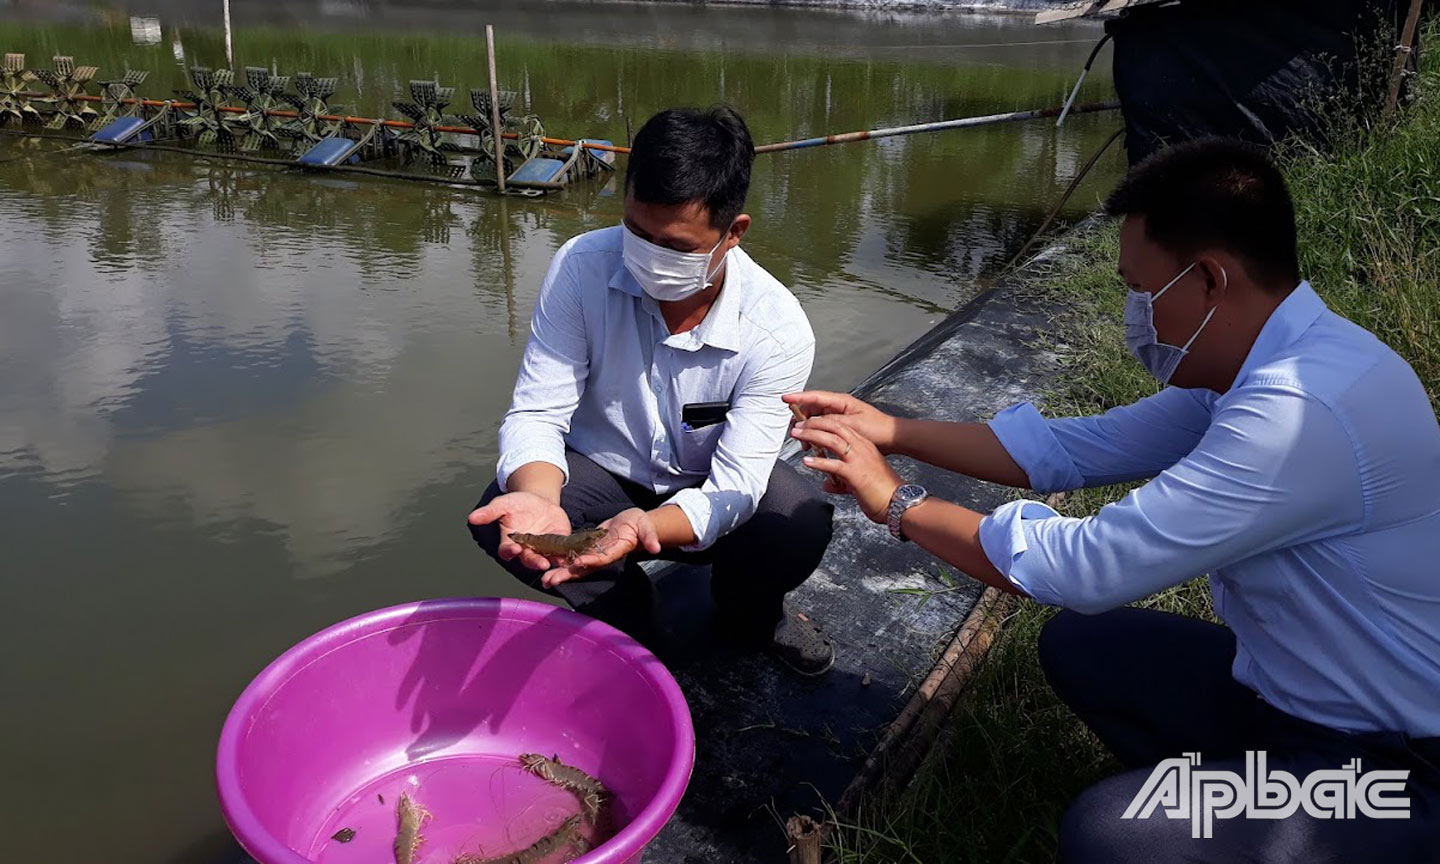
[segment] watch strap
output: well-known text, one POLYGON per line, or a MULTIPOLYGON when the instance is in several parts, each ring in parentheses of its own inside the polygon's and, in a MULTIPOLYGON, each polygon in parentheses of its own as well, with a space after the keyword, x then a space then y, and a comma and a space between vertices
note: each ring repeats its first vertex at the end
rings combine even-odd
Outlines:
POLYGON ((892 536, 903 542, 908 542, 909 538, 905 536, 901 529, 901 525, 904 513, 909 509, 921 503, 928 498, 928 492, 921 487, 910 484, 905 484, 897 489, 892 495, 887 515, 887 526, 892 536), (918 490, 918 494, 911 497, 903 497, 899 494, 901 490, 908 488, 918 490))

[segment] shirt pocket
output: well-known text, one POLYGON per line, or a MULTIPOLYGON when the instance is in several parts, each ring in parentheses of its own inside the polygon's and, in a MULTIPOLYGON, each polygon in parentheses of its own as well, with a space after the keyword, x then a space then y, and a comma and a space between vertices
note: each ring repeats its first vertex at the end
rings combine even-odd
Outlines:
POLYGON ((709 475, 712 459, 720 437, 727 424, 723 422, 691 431, 681 431, 676 448, 677 467, 682 473, 700 475, 709 475))

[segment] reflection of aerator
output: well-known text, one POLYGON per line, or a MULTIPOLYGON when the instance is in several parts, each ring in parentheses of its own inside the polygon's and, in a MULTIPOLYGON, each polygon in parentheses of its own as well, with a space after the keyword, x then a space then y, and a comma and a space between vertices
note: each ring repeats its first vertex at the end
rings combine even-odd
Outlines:
MULTIPOLYGON (((602 139, 571 140, 546 137, 543 125, 535 114, 513 115, 515 93, 494 90, 493 53, 491 91, 470 91, 476 114, 445 114, 456 92, 434 80, 410 80, 410 100, 391 103, 407 120, 347 116, 327 101, 335 89, 335 78, 314 78, 306 72, 280 77, 261 67, 246 67, 244 86, 234 85, 231 70, 191 66, 192 90, 177 91, 178 99, 160 101, 140 98, 135 92, 145 74, 128 72, 119 82, 106 82, 103 96, 84 92, 96 67, 75 67, 70 57, 55 57, 55 71, 27 71, 22 54, 7 54, 0 83, 0 126, 17 121, 22 128, 59 130, 103 126, 88 139, 70 138, 109 147, 135 147, 328 171, 348 171, 398 178, 491 187, 536 196, 614 170, 616 154, 630 151, 602 139), (29 89, 37 79, 52 84, 49 95, 29 89)), ((959 129, 1116 110, 1118 101, 1074 104, 1084 80, 1083 72, 1065 105, 841 133, 756 146, 756 155, 959 129)), ((1098 45, 1086 65, 1087 72, 1099 49, 1098 45)))
POLYGON ((410 80, 409 99, 391 103, 406 120, 349 116, 328 101, 336 89, 336 77, 314 77, 307 71, 284 77, 262 67, 245 67, 243 84, 235 84, 232 70, 190 66, 190 87, 167 100, 146 99, 137 92, 149 73, 127 70, 123 78, 99 82, 99 93, 87 92, 98 67, 75 65, 72 57, 56 56, 50 70, 27 70, 24 54, 7 54, 0 72, 0 126, 17 125, 23 135, 91 131, 86 141, 105 148, 138 147, 320 170, 346 170, 411 179, 496 186, 500 176, 520 194, 540 194, 614 170, 615 152, 625 152, 603 139, 566 140, 545 137, 543 124, 535 114, 513 115, 514 93, 499 94, 499 126, 492 129, 490 95, 475 89, 470 95, 477 114, 457 116, 445 113, 456 91, 433 80, 410 80), (36 81, 50 86, 50 93, 34 91, 36 81))

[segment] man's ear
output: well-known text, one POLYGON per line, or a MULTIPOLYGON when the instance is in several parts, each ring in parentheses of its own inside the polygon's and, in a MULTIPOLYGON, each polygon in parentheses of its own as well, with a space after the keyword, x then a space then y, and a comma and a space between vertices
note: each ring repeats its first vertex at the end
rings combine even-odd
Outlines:
POLYGON ((738 244, 748 230, 751 224, 751 217, 747 214, 743 213, 736 217, 729 230, 729 236, 733 241, 732 246, 738 244))
POLYGON ((1215 305, 1226 296, 1230 282, 1230 268, 1234 262, 1228 264, 1219 257, 1212 255, 1202 255, 1196 261, 1196 268, 1203 273, 1206 281, 1206 293, 1211 305, 1215 305))

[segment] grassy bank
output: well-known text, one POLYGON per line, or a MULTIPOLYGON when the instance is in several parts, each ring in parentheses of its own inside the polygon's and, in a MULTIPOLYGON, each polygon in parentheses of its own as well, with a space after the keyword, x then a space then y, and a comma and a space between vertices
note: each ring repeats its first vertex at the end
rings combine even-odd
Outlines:
MULTIPOLYGON (((907 789, 889 800, 869 800, 850 830, 839 833, 836 852, 845 864, 1044 861, 1054 858, 1056 824, 1068 803, 1079 791, 1117 768, 1097 742, 1051 694, 1035 661, 1035 636, 1053 611, 1025 600, 954 715, 950 729, 907 789)), ((1324 153, 1297 144, 1279 152, 1296 201, 1303 272, 1333 309, 1375 332, 1413 365, 1434 401, 1440 394, 1440 107, 1440 58, 1430 52, 1418 83, 1415 102, 1394 124, 1354 124, 1338 132, 1333 147, 1324 153)), ((1065 310, 1055 324, 1061 371, 1045 408, 1055 415, 1095 413, 1154 392, 1155 386, 1125 350, 1120 323, 1124 291, 1114 271, 1118 245, 1116 225, 1105 224, 1083 233, 1032 287, 1038 300, 1065 310)), ((1211 615, 1208 589, 1197 579, 1142 604, 1207 617, 1211 615)), ((1125 488, 1113 487, 1072 494, 1060 507, 1067 515, 1084 516, 1124 494, 1125 488)))

